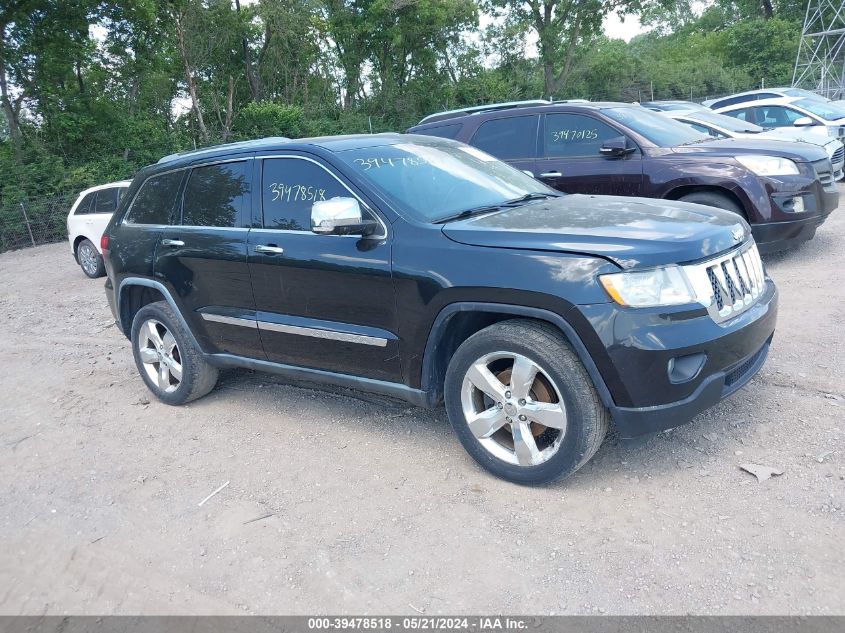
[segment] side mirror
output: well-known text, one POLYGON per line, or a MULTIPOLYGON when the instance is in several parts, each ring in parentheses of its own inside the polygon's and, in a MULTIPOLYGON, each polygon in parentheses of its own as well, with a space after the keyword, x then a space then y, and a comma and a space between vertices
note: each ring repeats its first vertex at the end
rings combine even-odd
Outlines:
POLYGON ((816 125, 813 119, 807 116, 799 118, 795 120, 793 125, 796 127, 804 127, 816 125))
POLYGON ((311 209, 311 222, 312 232, 319 234, 350 235, 360 235, 364 236, 372 234, 379 224, 371 220, 363 220, 360 206, 357 199, 349 197, 336 197, 328 200, 314 202, 311 209))
POLYGON ((604 141, 599 150, 602 155, 612 157, 621 157, 635 151, 635 148, 628 146, 628 142, 626 136, 620 136, 604 141))

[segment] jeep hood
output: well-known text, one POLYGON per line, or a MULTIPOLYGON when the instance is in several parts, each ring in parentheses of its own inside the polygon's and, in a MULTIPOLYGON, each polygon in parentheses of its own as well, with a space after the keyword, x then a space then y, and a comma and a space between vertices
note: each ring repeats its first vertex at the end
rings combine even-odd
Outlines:
POLYGON ((572 194, 549 199, 445 224, 442 230, 449 239, 464 244, 484 247, 566 252, 594 255, 611 260, 623 268, 646 267, 699 260, 734 247, 749 237, 750 232, 746 223, 734 213, 700 205, 656 199, 572 194))

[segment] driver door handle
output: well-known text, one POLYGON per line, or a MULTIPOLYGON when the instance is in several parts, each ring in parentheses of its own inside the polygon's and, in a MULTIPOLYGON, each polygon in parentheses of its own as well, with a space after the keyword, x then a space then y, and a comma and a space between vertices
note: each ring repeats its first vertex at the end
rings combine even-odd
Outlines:
POLYGON ((548 172, 544 172, 540 174, 541 179, 542 178, 554 178, 561 177, 562 173, 558 171, 550 171, 548 172))
POLYGON ((161 239, 161 245, 169 247, 181 247, 185 245, 184 241, 180 240, 172 239, 161 239))
POLYGON ((255 252, 259 253, 270 254, 283 254, 285 250, 281 247, 270 245, 256 245, 254 248, 255 252))

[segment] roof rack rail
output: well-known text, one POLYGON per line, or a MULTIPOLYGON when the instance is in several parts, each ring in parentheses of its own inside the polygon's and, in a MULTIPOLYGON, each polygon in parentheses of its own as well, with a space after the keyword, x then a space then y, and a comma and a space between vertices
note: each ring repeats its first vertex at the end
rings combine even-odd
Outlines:
POLYGON ((543 105, 547 105, 552 102, 544 99, 536 99, 534 100, 527 100, 495 103, 444 111, 431 114, 423 118, 418 124, 439 120, 443 120, 467 114, 503 109, 543 105))
POLYGON ((283 142, 292 140, 289 137, 269 137, 261 139, 234 142, 225 144, 220 144, 173 154, 167 155, 158 160, 157 164, 169 162, 178 159, 193 156, 200 156, 205 153, 209 153, 223 149, 248 149, 260 142, 273 141, 283 142))

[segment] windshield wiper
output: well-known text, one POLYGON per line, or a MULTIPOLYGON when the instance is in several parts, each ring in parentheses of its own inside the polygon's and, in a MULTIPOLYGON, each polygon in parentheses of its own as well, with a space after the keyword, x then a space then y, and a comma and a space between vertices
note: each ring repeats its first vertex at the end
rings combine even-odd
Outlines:
POLYGON ((464 210, 452 215, 432 221, 435 224, 442 224, 482 214, 517 205, 534 200, 546 199, 553 197, 561 197, 563 194, 552 192, 533 192, 520 197, 492 205, 486 205, 464 210))
POLYGON ((552 197, 560 197, 564 194, 553 192, 533 192, 520 197, 503 203, 499 206, 511 206, 534 200, 546 199, 552 197))

